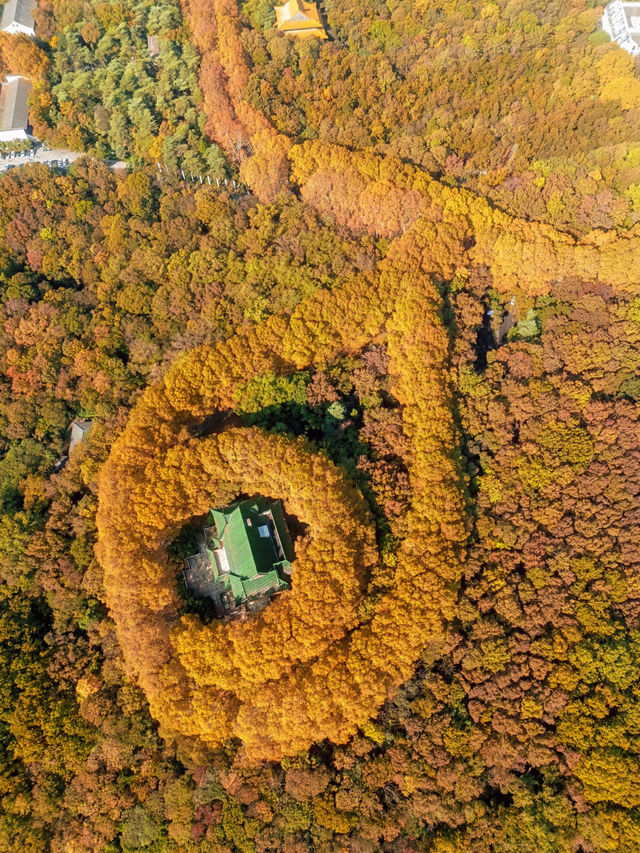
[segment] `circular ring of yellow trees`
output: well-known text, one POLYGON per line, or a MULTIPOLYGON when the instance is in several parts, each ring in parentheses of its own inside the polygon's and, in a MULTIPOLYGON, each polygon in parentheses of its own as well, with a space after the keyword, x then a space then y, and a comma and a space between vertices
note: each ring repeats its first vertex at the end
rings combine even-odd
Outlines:
POLYGON ((276 759, 298 752, 322 738, 342 742, 374 716, 382 703, 409 676, 425 647, 441 640, 444 619, 451 616, 460 566, 458 552, 466 536, 463 502, 455 460, 457 442, 450 410, 445 362, 449 343, 438 316, 438 295, 429 275, 405 276, 384 267, 332 291, 322 291, 300 304, 290 317, 274 317, 259 326, 241 328, 230 340, 191 351, 141 397, 100 476, 98 554, 105 571, 105 588, 127 664, 140 683, 164 736, 188 736, 211 748, 239 737, 250 759, 276 759), (242 383, 267 372, 283 375, 360 350, 380 334, 386 337, 396 397, 401 404, 410 451, 408 460, 413 497, 406 537, 386 566, 377 553, 372 520, 363 497, 336 466, 301 440, 267 434, 256 428, 231 428, 197 439, 189 429, 211 413, 232 411, 242 383), (244 623, 202 623, 197 617, 181 613, 174 566, 167 556, 167 545, 188 519, 241 494, 263 494, 283 500, 286 510, 306 525, 307 532, 297 539, 293 589, 244 623), (383 575, 392 579, 370 593, 366 586, 383 575))

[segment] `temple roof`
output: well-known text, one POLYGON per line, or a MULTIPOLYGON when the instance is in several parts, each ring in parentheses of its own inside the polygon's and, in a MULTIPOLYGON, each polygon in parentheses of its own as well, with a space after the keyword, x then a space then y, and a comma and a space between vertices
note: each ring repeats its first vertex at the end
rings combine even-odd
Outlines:
POLYGON ((302 37, 313 36, 326 39, 327 36, 315 3, 305 2, 305 0, 289 0, 284 5, 275 7, 278 30, 285 33, 302 37))
POLYGON ((271 590, 287 588, 288 584, 285 578, 280 577, 279 570, 287 576, 293 554, 293 545, 288 531, 280 502, 269 502, 261 498, 240 501, 222 510, 212 509, 209 514, 209 526, 205 531, 208 536, 207 554, 213 571, 215 581, 220 581, 233 592, 234 597, 238 603, 250 595, 271 590))

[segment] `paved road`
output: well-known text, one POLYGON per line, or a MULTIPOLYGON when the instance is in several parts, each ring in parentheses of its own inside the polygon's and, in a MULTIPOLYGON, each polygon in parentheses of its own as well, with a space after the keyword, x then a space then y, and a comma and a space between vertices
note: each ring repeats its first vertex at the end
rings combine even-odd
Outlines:
MULTIPOLYGON (((66 149, 48 149, 40 147, 31 155, 28 153, 17 155, 10 157, 0 155, 0 172, 19 166, 34 162, 38 162, 51 165, 66 167, 78 159, 83 156, 83 152, 77 152, 66 149)), ((121 164, 114 164, 112 161, 108 161, 112 168, 121 164)))

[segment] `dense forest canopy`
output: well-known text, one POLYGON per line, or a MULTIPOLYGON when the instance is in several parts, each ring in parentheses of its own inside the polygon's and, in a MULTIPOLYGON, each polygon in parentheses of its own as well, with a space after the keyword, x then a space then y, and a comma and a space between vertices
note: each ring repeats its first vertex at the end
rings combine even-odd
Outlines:
POLYGON ((329 851, 431 853, 634 853, 639 847, 640 556, 635 525, 640 519, 640 276, 636 261, 640 239, 640 85, 631 59, 601 36, 596 7, 579 3, 322 3, 330 41, 298 43, 277 33, 269 1, 43 2, 37 12, 37 40, 1 39, 3 68, 30 68, 35 88, 33 118, 44 139, 92 153, 65 172, 34 164, 0 175, 0 850, 63 853, 329 851), (252 489, 279 498, 303 522, 294 587, 255 619, 234 626, 200 619, 182 596, 172 542, 189 519, 252 489), (221 188, 180 181, 177 167, 242 177, 243 183, 221 188), (69 453, 71 418, 91 420, 91 432, 69 453), (101 158, 126 158, 129 172, 116 174, 101 158), (160 54, 151 57, 147 37, 157 35, 160 54))
POLYGON ((581 231, 595 227, 626 228, 638 220, 640 82, 634 74, 632 57, 608 44, 608 38, 598 27, 600 8, 591 3, 525 2, 377 2, 346 4, 328 0, 323 4, 331 40, 296 43, 279 35, 268 12, 272 4, 249 1, 241 7, 254 28, 242 27, 241 36, 249 72, 243 92, 249 104, 269 117, 277 131, 299 140, 319 138, 353 148, 371 148, 380 153, 397 155, 453 182, 478 190, 511 212, 581 231))
POLYGON ((95 151, 98 155, 135 161, 160 161, 175 170, 178 166, 189 171, 209 171, 222 176, 226 166, 217 146, 208 142, 202 134, 203 119, 199 107, 201 100, 197 79, 199 60, 197 52, 189 42, 177 0, 109 3, 94 1, 72 3, 56 0, 42 0, 36 11, 38 39, 48 43, 49 65, 46 76, 39 81, 33 119, 36 136, 78 151, 95 151))

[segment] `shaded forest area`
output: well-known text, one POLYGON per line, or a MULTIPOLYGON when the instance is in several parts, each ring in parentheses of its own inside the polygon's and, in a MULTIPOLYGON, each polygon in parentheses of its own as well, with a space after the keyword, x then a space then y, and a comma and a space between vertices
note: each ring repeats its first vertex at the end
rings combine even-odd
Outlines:
MULTIPOLYGON (((374 265, 378 252, 373 242, 350 242, 299 204, 261 208, 247 201, 236 203, 206 187, 192 194, 169 183, 160 186, 140 172, 118 182, 105 166, 90 162, 71 176, 53 175, 46 167, 32 166, 1 178, 2 288, 2 512, 0 546, 3 585, 4 655, 3 821, 0 845, 6 849, 46 849, 50 835, 59 834, 60 849, 71 843, 95 851, 121 835, 136 849, 140 820, 146 832, 167 835, 162 793, 155 818, 140 811, 134 791, 148 772, 150 793, 166 784, 187 795, 192 785, 158 738, 139 690, 123 679, 123 666, 111 622, 106 616, 101 573, 94 557, 96 476, 109 445, 140 391, 185 349, 225 335, 244 321, 291 308, 305 295, 374 265), (66 428, 74 414, 94 419, 93 433, 58 474, 53 472, 66 447, 66 428), (65 801, 72 811, 60 816, 65 801)), ((179 838, 190 838, 194 804, 190 799, 191 817, 167 849, 179 838)), ((245 407, 258 391, 247 389, 245 407)))
MULTIPOLYGON (((349 10, 327 8, 334 44, 296 48, 282 38, 237 26, 253 67, 236 81, 249 101, 232 103, 238 121, 226 136, 244 143, 242 123, 268 134, 256 92, 257 68, 262 67, 268 115, 282 135, 355 138, 356 96, 311 97, 310 72, 360 92, 389 65, 389 98, 371 98, 371 110, 388 110, 380 131, 371 113, 358 114, 359 144, 397 153, 444 176, 444 187, 407 168, 396 183, 377 159, 320 145, 301 147, 291 153, 292 178, 301 190, 260 205, 250 194, 234 199, 205 187, 192 191, 141 170, 118 180, 101 163, 81 162, 66 176, 35 165, 0 177, 0 756, 0 849, 34 851, 286 851, 553 853, 636 851, 640 845, 639 718, 640 591, 637 574, 640 317, 630 240, 615 244, 602 232, 578 247, 559 234, 517 222, 447 186, 463 181, 515 212, 581 231, 633 225, 638 174, 632 127, 638 111, 627 60, 592 37, 594 10, 585 9, 562 21, 554 5, 517 16, 511 6, 420 8, 431 26, 411 34, 408 7, 349 10), (356 617, 366 625, 396 574, 398 542, 406 536, 416 477, 415 424, 436 432, 451 421, 460 435, 459 467, 468 537, 461 579, 441 635, 372 720, 360 708, 356 730, 275 761, 250 761, 236 739, 202 749, 178 732, 163 740, 125 661, 106 604, 105 576, 94 555, 99 471, 146 387, 167 377, 172 401, 216 401, 217 387, 184 370, 184 351, 234 352, 234 340, 254 343, 246 363, 259 365, 265 339, 275 353, 291 317, 290 376, 267 371, 235 388, 227 375, 223 390, 248 425, 263 430, 265 444, 302 435, 354 479, 367 498, 383 566, 356 617), (499 94, 540 81, 540 105, 555 85, 566 147, 545 131, 545 162, 533 166, 540 115, 537 99, 497 156, 498 93, 480 99, 474 86, 483 76, 462 77, 455 109, 440 84, 445 141, 408 126, 397 135, 403 51, 431 49, 452 60, 471 52, 482 69, 483 55, 471 32, 495 34, 509 77, 499 94), (394 321, 383 323, 381 309, 396 292, 375 277, 389 266, 432 269, 427 312, 409 286, 394 321), (403 425, 401 407, 426 378, 450 389, 450 410, 403 425), (565 109, 597 68, 600 99, 578 99, 589 118, 569 135, 565 109), (73 415, 94 421, 90 435, 60 469, 73 415), (574 77, 547 72, 551 37, 571 49, 552 53, 562 72, 573 58, 574 77), (336 303, 362 321, 341 329, 336 303), (335 344, 341 352, 313 363, 307 356, 335 344), (603 66, 574 57, 573 48, 603 60, 603 66), (299 86, 285 111, 283 87, 299 86), (480 130, 468 145, 470 115, 480 130), (545 284, 556 263, 563 273, 545 284)), ((90 144, 116 145, 110 130, 96 131, 95 103, 80 104, 70 118, 64 138, 78 125, 90 144)), ((432 114, 436 89, 422 85, 417 92, 416 127, 432 114)), ((271 189, 289 181, 285 156, 263 177, 271 189)), ((269 23, 270 9, 250 1, 243 9, 257 28, 269 23)), ((54 9, 71 20, 65 39, 82 27, 75 3, 54 9)), ((126 154, 152 157, 146 134, 126 154)), ((185 623, 186 645, 200 638, 197 623, 185 623)), ((365 691, 380 689, 365 669, 358 673, 365 691)), ((132 37, 120 23, 114 28, 127 51, 132 37)), ((162 434, 162 416, 146 425, 162 434)), ((412 637, 410 619, 397 622, 412 637)))
MULTIPOLYGON (((272 3, 247 0, 235 24, 221 26, 217 46, 231 100, 245 102, 241 116, 252 110, 266 118, 280 135, 294 140, 319 139, 354 149, 366 149, 419 165, 451 183, 473 189, 511 213, 580 232, 596 228, 628 229, 640 216, 640 152, 637 135, 640 118, 640 81, 634 74, 633 58, 609 43, 599 26, 599 9, 591 2, 574 3, 570 8, 560 2, 415 2, 408 0, 347 4, 326 0, 323 5, 331 41, 313 40, 300 44, 282 37, 273 26, 272 3)), ((233 21, 235 4, 222 0, 184 1, 199 48, 207 41, 214 11, 233 21)), ((206 104, 222 100, 215 65, 204 66, 200 76, 206 104)), ((222 143, 233 129, 233 120, 218 113, 210 133, 222 143)))
MULTIPOLYGON (((291 310, 302 297, 374 267, 385 253, 384 241, 351 241, 292 199, 276 206, 231 203, 206 187, 192 194, 138 175, 117 181, 103 166, 77 166, 78 176, 59 177, 38 166, 1 179, 3 217, 2 366, 3 776, 2 846, 27 849, 282 850, 528 850, 634 850, 638 838, 637 809, 638 600, 634 527, 638 507, 632 460, 637 452, 638 298, 568 278, 548 296, 533 297, 518 288, 501 295, 481 271, 446 283, 459 411, 476 519, 456 615, 437 661, 427 660, 393 700, 345 746, 316 748, 278 763, 246 764, 232 746, 196 759, 187 745, 162 743, 140 692, 126 677, 112 622, 106 614, 101 572, 94 558, 96 477, 106 451, 142 388, 183 350, 274 310, 291 310), (486 369, 477 370, 477 335, 490 304, 496 321, 514 298, 519 318, 502 347, 489 350, 486 369), (93 417, 95 430, 60 473, 52 473, 72 414, 93 417)), ((275 429, 305 433, 305 423, 286 422, 306 401, 319 416, 308 427, 326 430, 328 447, 345 447, 322 423, 346 420, 359 429, 358 461, 396 536, 401 536, 408 489, 398 461, 406 452, 405 437, 393 405, 382 339, 362 354, 284 382, 276 377, 246 387, 238 405, 247 412, 282 408, 275 429)))

